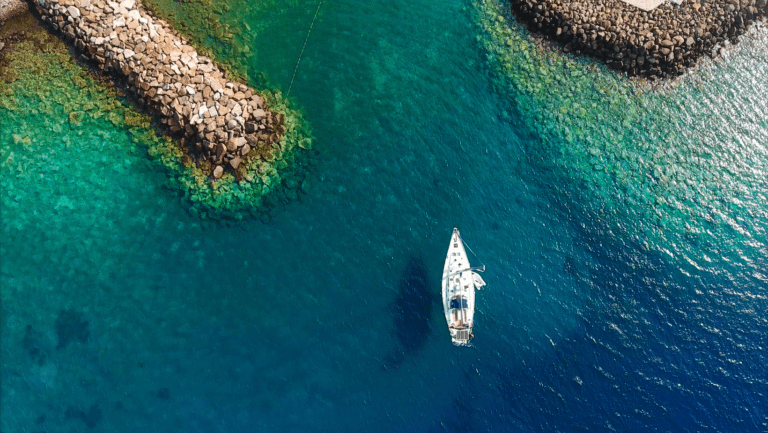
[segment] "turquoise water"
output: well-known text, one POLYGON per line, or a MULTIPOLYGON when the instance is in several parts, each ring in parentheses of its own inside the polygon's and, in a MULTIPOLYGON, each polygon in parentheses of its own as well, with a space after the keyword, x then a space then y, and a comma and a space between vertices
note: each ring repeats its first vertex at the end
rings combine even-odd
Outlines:
MULTIPOLYGON (((212 223, 192 217, 163 172, 125 131, 99 119, 72 128, 63 112, 24 117, 0 112, 2 195, 2 379, 0 429, 4 432, 37 431, 477 431, 764 431, 768 426, 768 320, 768 97, 768 35, 763 27, 737 52, 675 89, 638 96, 613 75, 582 62, 561 66, 571 81, 526 89, 532 83, 548 82, 548 72, 532 68, 523 75, 506 74, 487 47, 494 37, 481 24, 485 16, 476 3, 376 1, 363 4, 339 0, 322 3, 290 94, 311 124, 316 140, 303 192, 262 220, 212 223), (474 349, 452 347, 438 303, 439 279, 447 242, 455 225, 486 267, 487 289, 479 294, 474 349)), ((238 7, 226 17, 243 28, 254 54, 248 64, 250 75, 263 70, 271 85, 286 91, 318 3, 295 2, 238 7)), ((534 53, 521 52, 515 59, 523 65, 534 53)))

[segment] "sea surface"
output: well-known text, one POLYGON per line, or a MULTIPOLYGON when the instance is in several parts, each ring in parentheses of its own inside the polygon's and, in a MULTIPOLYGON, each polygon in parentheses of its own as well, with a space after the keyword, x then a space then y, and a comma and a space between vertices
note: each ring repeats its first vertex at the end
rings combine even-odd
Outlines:
POLYGON ((480 0, 413 0, 246 2, 234 0, 223 18, 251 54, 242 60, 251 77, 263 73, 272 88, 281 89, 302 110, 316 137, 302 192, 261 219, 210 222, 193 215, 146 152, 126 131, 104 120, 73 128, 63 112, 22 116, 0 108, 1 191, 0 274, 1 295, 0 428, 1 432, 601 432, 768 432, 768 28, 755 28, 740 47, 672 87, 638 91, 624 79, 584 59, 551 57, 518 44, 535 41, 496 4, 480 0), (439 299, 442 266, 453 227, 461 229, 473 265, 486 264, 486 288, 478 293, 473 348, 451 346, 439 299), (497 25, 513 30, 500 40, 497 25))

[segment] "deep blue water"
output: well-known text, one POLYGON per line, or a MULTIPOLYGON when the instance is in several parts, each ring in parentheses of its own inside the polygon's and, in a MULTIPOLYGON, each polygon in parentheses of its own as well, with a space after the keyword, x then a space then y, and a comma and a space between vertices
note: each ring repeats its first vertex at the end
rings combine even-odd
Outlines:
MULTIPOLYGON (((260 221, 211 223, 192 217, 140 145, 105 120, 70 129, 65 116, 2 112, 2 233, 0 251, 2 294, 2 432, 147 431, 169 432, 332 431, 379 432, 452 431, 685 431, 768 432, 768 128, 766 28, 746 48, 714 66, 698 82, 614 106, 592 82, 574 80, 572 87, 606 107, 587 126, 576 123, 578 107, 568 101, 559 122, 540 101, 561 98, 550 86, 531 96, 508 90, 520 84, 488 58, 476 3, 378 1, 363 3, 339 0, 322 3, 290 96, 302 107, 316 137, 304 192, 260 221), (487 268, 487 288, 478 294, 474 348, 452 347, 439 303, 440 272, 454 225, 487 268), (588 138, 569 143, 553 132, 562 127, 585 130, 588 138), (12 138, 12 132, 36 138, 27 146, 12 138), (637 112, 638 123, 620 124, 628 111, 637 112), (612 138, 617 124, 626 135, 612 138)), ((317 3, 296 2, 235 7, 229 19, 249 23, 253 53, 247 67, 264 72, 273 86, 286 90, 317 3)), ((576 74, 616 77, 580 62, 563 68, 576 74)), ((524 78, 532 83, 545 80, 532 73, 524 78)))

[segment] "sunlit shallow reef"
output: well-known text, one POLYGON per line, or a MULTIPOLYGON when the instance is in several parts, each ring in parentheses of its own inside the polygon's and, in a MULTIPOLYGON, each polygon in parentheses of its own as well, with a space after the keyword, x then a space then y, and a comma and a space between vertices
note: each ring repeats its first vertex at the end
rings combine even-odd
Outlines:
MULTIPOLYGON (((765 56, 768 32, 764 22, 755 23, 738 44, 726 50, 724 56, 656 89, 640 81, 631 81, 593 60, 570 56, 549 49, 530 35, 523 25, 509 16, 504 4, 493 0, 481 0, 474 10, 475 20, 485 34, 477 39, 486 51, 490 66, 495 70, 496 86, 508 96, 512 110, 533 121, 518 126, 530 136, 528 146, 531 160, 542 169, 561 173, 562 182, 554 188, 584 205, 576 211, 589 214, 609 238, 638 245, 681 260, 692 275, 702 269, 717 269, 732 254, 731 243, 743 241, 745 257, 763 257, 768 240, 764 227, 768 220, 764 204, 768 201, 768 146, 768 103, 761 95, 768 94, 768 63, 765 56), (728 86, 733 82, 746 83, 748 90, 741 92, 728 86), (733 56, 741 49, 754 55, 733 56), (747 111, 736 107, 756 107, 747 111)), ((761 262, 747 262, 759 279, 766 278, 759 270, 761 262)), ((502 113, 507 120, 516 122, 514 114, 502 113)))
MULTIPOLYGON (((281 93, 267 89, 260 90, 270 108, 284 117, 286 130, 280 139, 279 152, 249 161, 246 173, 239 181, 230 173, 215 181, 185 156, 180 145, 153 127, 152 120, 139 110, 116 88, 107 81, 88 73, 84 67, 76 63, 63 43, 46 32, 29 13, 25 12, 9 21, 2 30, 2 37, 6 42, 3 52, 0 110, 6 111, 6 115, 31 120, 41 116, 47 122, 59 108, 70 121, 69 128, 82 135, 80 128, 98 128, 98 120, 107 120, 115 127, 124 129, 135 143, 164 167, 168 175, 168 184, 184 196, 191 212, 204 218, 239 218, 263 213, 278 202, 296 199, 301 190, 304 173, 303 166, 307 163, 312 143, 312 137, 308 126, 301 115, 281 93)), ((38 137, 25 136, 23 130, 13 135, 14 143, 33 146, 38 137)), ((8 164, 13 161, 13 151, 4 149, 8 156, 3 163, 8 164)), ((50 125, 53 133, 61 133, 62 125, 50 125)), ((247 77, 242 74, 238 77, 244 81, 247 77)))

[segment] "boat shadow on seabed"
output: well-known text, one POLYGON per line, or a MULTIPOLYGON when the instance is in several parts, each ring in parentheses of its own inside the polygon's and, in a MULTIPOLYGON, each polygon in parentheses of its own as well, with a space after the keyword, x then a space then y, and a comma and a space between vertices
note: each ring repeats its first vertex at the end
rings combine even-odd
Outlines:
POLYGON ((432 309, 439 301, 438 293, 433 290, 435 286, 428 283, 428 271, 423 261, 420 257, 410 256, 398 284, 398 295, 389 309, 394 315, 394 330, 397 341, 396 347, 387 354, 382 361, 382 370, 396 369, 405 361, 406 357, 417 353, 426 343, 432 328, 431 322, 432 309))

